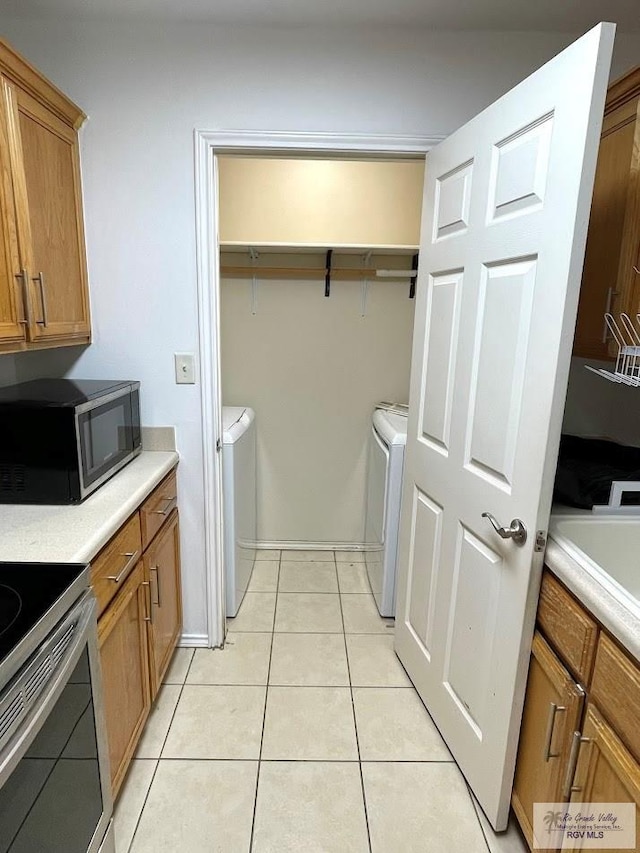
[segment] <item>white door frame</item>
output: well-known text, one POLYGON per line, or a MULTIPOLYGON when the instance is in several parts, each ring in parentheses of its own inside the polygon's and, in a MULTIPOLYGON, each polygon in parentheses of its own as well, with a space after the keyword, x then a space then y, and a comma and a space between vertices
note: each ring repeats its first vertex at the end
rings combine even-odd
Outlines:
POLYGON ((224 643, 225 609, 225 585, 223 567, 223 542, 221 454, 216 452, 216 441, 222 441, 222 421, 220 355, 220 285, 218 239, 218 190, 217 153, 292 153, 296 152, 359 155, 423 155, 445 138, 441 135, 419 137, 415 136, 256 131, 195 130, 195 157, 197 294, 198 301, 199 363, 203 465, 207 633, 209 647, 219 647, 224 643))

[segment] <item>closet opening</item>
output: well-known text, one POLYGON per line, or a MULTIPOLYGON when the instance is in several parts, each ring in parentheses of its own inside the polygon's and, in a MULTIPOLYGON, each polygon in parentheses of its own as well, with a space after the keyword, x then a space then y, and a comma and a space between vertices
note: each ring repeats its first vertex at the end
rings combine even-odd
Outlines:
POLYGON ((361 608, 354 618, 392 616, 394 607, 395 513, 399 517, 403 438, 407 421, 402 408, 408 401, 425 155, 382 157, 257 152, 216 155, 219 228, 220 403, 223 423, 222 480, 227 628, 241 630, 245 611, 252 625, 273 622, 278 594, 284 599, 275 617, 320 626, 329 600, 316 597, 351 590, 359 597, 346 602, 361 608), (284 612, 297 601, 306 613, 284 612))

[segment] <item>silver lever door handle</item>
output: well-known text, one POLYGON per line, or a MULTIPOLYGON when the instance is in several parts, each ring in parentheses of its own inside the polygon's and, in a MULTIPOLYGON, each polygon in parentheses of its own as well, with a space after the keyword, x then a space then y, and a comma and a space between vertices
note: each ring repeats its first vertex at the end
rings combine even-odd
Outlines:
POLYGON ((498 535, 504 539, 510 539, 518 546, 523 546, 527 539, 527 531, 525 526, 521 520, 516 518, 511 521, 510 528, 501 527, 495 517, 490 512, 483 512, 481 517, 487 518, 498 535))

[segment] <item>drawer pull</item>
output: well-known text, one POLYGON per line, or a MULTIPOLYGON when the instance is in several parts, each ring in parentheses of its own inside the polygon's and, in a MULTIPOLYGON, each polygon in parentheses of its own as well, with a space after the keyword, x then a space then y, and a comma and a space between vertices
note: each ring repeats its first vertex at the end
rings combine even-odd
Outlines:
POLYGON ((164 498, 165 505, 164 509, 160 510, 153 510, 151 514, 158 514, 164 516, 168 515, 173 507, 174 503, 178 497, 174 496, 172 497, 164 498))
POLYGON ((591 742, 591 738, 583 737, 579 731, 575 731, 573 735, 570 754, 563 790, 563 796, 568 799, 573 792, 581 792, 582 786, 574 784, 581 744, 591 742))
POLYGON ((161 607, 161 599, 160 584, 159 567, 157 566, 152 566, 149 570, 155 573, 156 583, 156 587, 157 599, 155 603, 156 607, 161 607))
POLYGON ((110 575, 106 578, 117 584, 124 578, 133 564, 137 561, 139 554, 137 550, 134 552, 128 552, 120 556, 128 558, 122 570, 116 575, 110 575))
POLYGON ((551 701, 550 706, 545 739, 544 758, 544 762, 560 757, 560 753, 551 751, 552 745, 555 722, 557 713, 566 711, 566 707, 557 705, 551 701))
POLYGON ((149 581, 143 581, 141 585, 149 588, 149 614, 151 615, 146 615, 147 611, 147 598, 145 595, 145 615, 143 618, 144 621, 153 624, 153 609, 151 600, 150 583, 149 581))

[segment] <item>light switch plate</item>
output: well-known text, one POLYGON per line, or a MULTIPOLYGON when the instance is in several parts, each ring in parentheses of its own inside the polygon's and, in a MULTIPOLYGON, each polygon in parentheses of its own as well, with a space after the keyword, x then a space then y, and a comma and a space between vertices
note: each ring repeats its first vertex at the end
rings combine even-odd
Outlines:
POLYGON ((175 371, 175 378, 176 384, 195 384, 196 380, 195 371, 195 357, 193 353, 174 353, 175 371))

